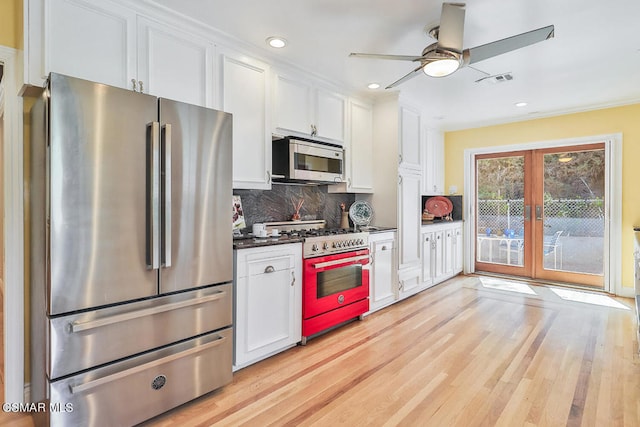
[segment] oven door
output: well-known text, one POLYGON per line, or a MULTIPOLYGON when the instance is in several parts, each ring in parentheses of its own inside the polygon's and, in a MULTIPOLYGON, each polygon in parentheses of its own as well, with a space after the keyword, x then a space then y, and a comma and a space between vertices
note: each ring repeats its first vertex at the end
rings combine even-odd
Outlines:
POLYGON ((307 319, 367 298, 369 294, 369 265, 370 258, 368 249, 325 256, 315 258, 305 259, 303 268, 304 276, 303 317, 307 319))

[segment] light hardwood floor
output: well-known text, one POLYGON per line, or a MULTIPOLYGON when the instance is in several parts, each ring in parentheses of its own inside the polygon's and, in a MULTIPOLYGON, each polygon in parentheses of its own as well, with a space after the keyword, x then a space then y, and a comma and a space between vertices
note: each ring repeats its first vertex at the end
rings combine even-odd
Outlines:
POLYGON ((233 382, 222 389, 147 422, 145 426, 268 426, 333 426, 337 425, 360 426, 494 426, 640 426, 640 361, 638 357, 632 300, 616 299, 622 309, 563 300, 546 287, 524 287, 534 293, 530 295, 483 286, 478 277, 459 277, 371 315, 362 322, 355 322, 310 341, 306 347, 297 347, 235 373, 233 382))

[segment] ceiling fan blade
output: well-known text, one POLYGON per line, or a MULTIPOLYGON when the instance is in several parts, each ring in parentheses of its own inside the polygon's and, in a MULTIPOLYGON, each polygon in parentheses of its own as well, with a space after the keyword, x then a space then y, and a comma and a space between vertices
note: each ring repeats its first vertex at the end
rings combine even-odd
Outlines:
POLYGON ((452 50, 462 54, 464 28, 465 10, 465 3, 443 3, 439 28, 438 33, 438 46, 443 49, 452 50))
POLYGON ((554 25, 548 26, 493 42, 465 50, 464 52, 465 64, 471 64, 518 49, 549 39, 554 37, 554 25))
POLYGON ((385 89, 389 89, 394 87, 414 77, 422 70, 423 66, 422 64, 414 70, 409 73, 398 80, 388 85, 385 89))
POLYGON ((350 53, 349 56, 352 57, 368 58, 377 59, 397 60, 410 61, 418 61, 422 59, 422 56, 395 55, 379 54, 355 53, 350 53))

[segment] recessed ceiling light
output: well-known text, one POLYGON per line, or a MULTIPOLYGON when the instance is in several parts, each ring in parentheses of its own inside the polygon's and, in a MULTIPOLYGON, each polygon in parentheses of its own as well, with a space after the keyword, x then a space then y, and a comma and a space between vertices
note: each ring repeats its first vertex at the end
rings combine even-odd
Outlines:
POLYGON ((366 86, 370 89, 376 89, 380 88, 380 84, 376 83, 371 83, 366 86))
POLYGON ((274 48, 282 48, 286 46, 287 42, 284 38, 272 36, 266 39, 267 44, 274 48))
POLYGON ((527 102, 518 102, 514 105, 517 107, 523 107, 527 105, 528 105, 527 102))

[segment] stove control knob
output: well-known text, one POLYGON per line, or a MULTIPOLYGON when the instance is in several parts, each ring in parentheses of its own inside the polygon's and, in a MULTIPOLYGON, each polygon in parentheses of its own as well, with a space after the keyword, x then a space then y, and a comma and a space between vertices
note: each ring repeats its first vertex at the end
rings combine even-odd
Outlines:
POLYGON ((338 247, 337 242, 333 242, 332 247, 333 248, 337 248, 338 247))
POLYGON ((358 242, 359 245, 363 245, 364 244, 364 240, 363 239, 359 239, 358 242))
POLYGON ((323 249, 326 250, 330 249, 329 248, 329 245, 326 241, 323 245, 323 249))
POLYGON ((318 249, 319 249, 317 244, 313 244, 311 249, 313 250, 311 251, 318 251, 318 249))

